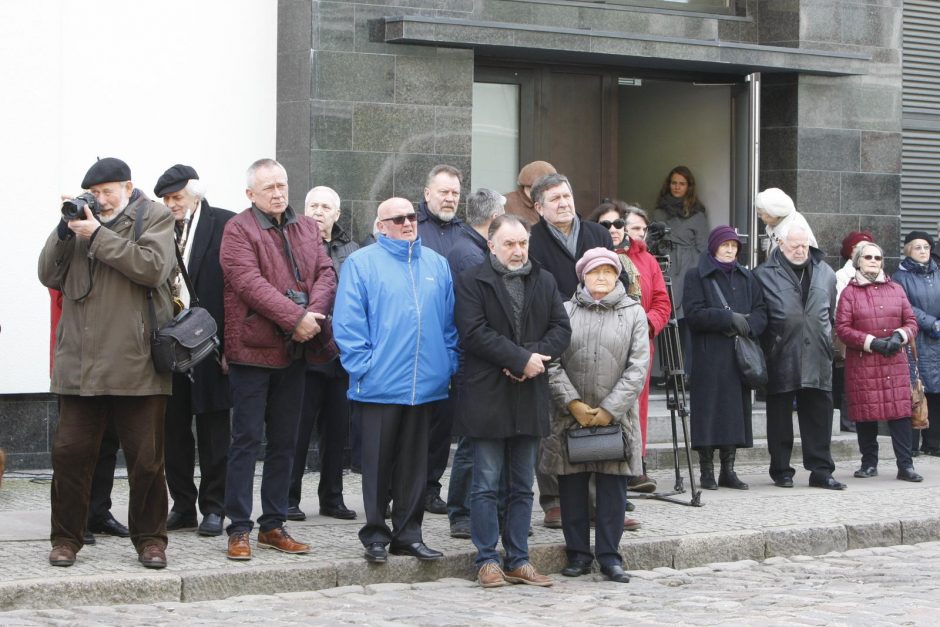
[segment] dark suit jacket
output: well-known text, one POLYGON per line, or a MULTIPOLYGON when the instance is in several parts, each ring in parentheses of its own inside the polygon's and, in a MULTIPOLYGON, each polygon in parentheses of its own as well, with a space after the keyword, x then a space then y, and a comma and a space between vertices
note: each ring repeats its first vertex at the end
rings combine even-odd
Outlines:
MULTIPOLYGON (((218 327, 218 338, 224 342, 225 318, 223 300, 223 278, 219 256, 222 234, 225 224, 236 214, 227 210, 212 207, 203 199, 196 231, 190 236, 194 238, 188 267, 188 271, 200 303, 214 318, 218 327)), ((207 359, 194 369, 194 383, 192 387, 192 411, 196 414, 232 408, 231 394, 227 378, 221 371, 216 359, 207 359)))
POLYGON ((543 268, 554 276, 563 300, 569 300, 577 288, 579 282, 575 270, 576 263, 587 250, 597 247, 612 249, 612 241, 608 230, 597 223, 581 220, 576 255, 572 256, 568 250, 550 231, 544 218, 532 227, 529 244, 530 258, 539 262, 543 268))

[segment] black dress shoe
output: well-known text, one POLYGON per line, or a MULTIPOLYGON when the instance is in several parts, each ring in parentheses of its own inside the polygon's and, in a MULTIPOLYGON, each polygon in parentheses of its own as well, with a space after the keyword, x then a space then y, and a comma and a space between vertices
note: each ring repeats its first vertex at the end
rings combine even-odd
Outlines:
POLYGON ((854 478, 869 478, 878 476, 878 472, 876 467, 871 466, 869 467, 862 467, 854 472, 854 478))
POLYGON ((445 502, 441 499, 439 495, 433 494, 428 494, 425 500, 425 510, 430 513, 434 514, 443 515, 447 513, 447 507, 445 502))
POLYGON ((619 583, 630 583, 630 577, 619 564, 613 564, 611 565, 602 565, 600 568, 602 574, 606 576, 610 580, 619 583))
POLYGON ((928 456, 939 457, 940 457, 940 449, 926 448, 928 449, 924 449, 923 453, 928 456))
POLYGON ((182 514, 172 510, 167 517, 166 527, 167 531, 172 531, 195 530, 197 527, 197 520, 195 514, 182 514))
POLYGON ((819 488, 834 490, 845 490, 847 486, 839 481, 835 480, 831 475, 822 480, 815 480, 811 478, 809 482, 809 486, 819 488))
POLYGON ((306 514, 297 506, 289 506, 287 510, 286 518, 290 521, 302 521, 306 520, 306 514))
POLYGON ((83 545, 96 545, 96 539, 92 532, 85 530, 83 533, 83 545))
POLYGON ((343 504, 338 505, 340 506, 332 507, 320 507, 319 513, 322 516, 330 517, 343 520, 351 520, 356 519, 357 515, 355 511, 348 508, 343 504))
POLYGON ((784 477, 774 481, 774 486, 782 488, 793 488, 794 484, 792 478, 788 477, 784 477))
POLYGON ((204 516, 203 519, 198 528, 198 535, 209 537, 216 536, 221 536, 223 529, 223 515, 216 513, 209 513, 204 516))
POLYGON ((371 543, 365 547, 364 556, 367 561, 373 563, 386 563, 388 554, 385 546, 381 543, 371 543))
POLYGON ((917 473, 915 471, 912 467, 908 467, 910 468, 899 469, 897 476, 897 479, 910 482, 919 482, 923 481, 923 477, 917 473))
POLYGON ((131 536, 128 528, 116 520, 109 512, 104 518, 90 521, 88 525, 88 531, 95 534, 116 536, 125 538, 131 536))
POLYGON ((561 571, 561 575, 568 577, 578 577, 578 576, 590 574, 592 569, 592 562, 584 561, 570 561, 561 571))
POLYGON ((411 556, 423 561, 431 561, 440 559, 444 556, 442 552, 429 548, 422 542, 417 542, 406 545, 391 545, 390 552, 394 555, 406 555, 411 556))

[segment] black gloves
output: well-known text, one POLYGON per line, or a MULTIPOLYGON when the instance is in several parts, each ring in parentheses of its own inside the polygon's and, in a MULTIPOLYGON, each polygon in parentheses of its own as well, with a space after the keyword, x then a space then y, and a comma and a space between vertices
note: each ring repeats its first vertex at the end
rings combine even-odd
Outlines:
POLYGON ((63 219, 60 219, 57 228, 57 235, 59 239, 64 241, 73 235, 72 231, 68 227, 68 222, 63 219))
POLYGON ((871 350, 885 356, 889 356, 892 354, 889 343, 889 340, 877 338, 879 339, 873 339, 870 345, 871 350))
POLYGON ((889 346, 890 353, 888 354, 892 355, 900 351, 902 345, 903 339, 899 332, 895 331, 887 341, 889 346))
POLYGON ((731 325, 733 330, 736 335, 746 336, 750 335, 750 327, 745 315, 735 312, 731 312, 731 325))

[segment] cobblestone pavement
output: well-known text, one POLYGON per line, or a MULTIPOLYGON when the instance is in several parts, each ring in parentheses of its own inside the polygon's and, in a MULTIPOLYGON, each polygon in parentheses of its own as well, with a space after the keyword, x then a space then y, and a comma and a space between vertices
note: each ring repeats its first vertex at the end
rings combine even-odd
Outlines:
POLYGON ((416 584, 379 584, 338 588, 323 591, 236 597, 219 601, 191 603, 168 602, 146 605, 90 606, 59 610, 22 610, 0 613, 0 625, 160 625, 185 623, 191 625, 240 624, 497 625, 730 625, 936 625, 940 611, 940 541, 925 544, 859 549, 817 557, 770 558, 761 562, 749 561, 718 563, 682 570, 661 568, 650 571, 634 571, 631 584, 615 584, 596 574, 574 579, 555 576, 553 588, 514 586, 487 591, 466 580, 448 579, 416 584))

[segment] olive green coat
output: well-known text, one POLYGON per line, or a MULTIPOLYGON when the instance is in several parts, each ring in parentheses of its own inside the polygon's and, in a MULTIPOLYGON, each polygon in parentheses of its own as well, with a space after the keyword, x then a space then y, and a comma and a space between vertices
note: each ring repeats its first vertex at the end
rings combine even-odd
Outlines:
POLYGON ((540 461, 540 470, 549 474, 564 475, 582 472, 637 476, 642 474, 642 445, 639 421, 638 397, 643 389, 649 364, 649 344, 647 318, 642 306, 627 294, 622 284, 618 282, 617 288, 597 304, 584 293, 582 284, 565 307, 569 314, 572 333, 570 345, 559 360, 549 365, 549 381, 552 400, 552 417, 551 434, 544 440, 540 461), (602 407, 613 416, 614 424, 619 424, 629 443, 631 455, 627 461, 572 464, 568 461, 565 432, 579 425, 567 409, 567 404, 578 398, 592 407, 602 407))
POLYGON ((158 325, 166 322, 173 315, 167 280, 176 265, 173 217, 164 205, 150 200, 142 192, 109 227, 102 225, 91 240, 72 237, 61 241, 55 231, 49 236, 39 258, 39 280, 44 286, 63 291, 63 313, 57 328, 51 391, 56 394, 90 396, 106 395, 139 396, 171 393, 171 374, 157 374, 151 361, 149 335, 151 326, 146 293, 153 287, 158 325), (134 242, 134 218, 147 206, 140 239, 134 242))

